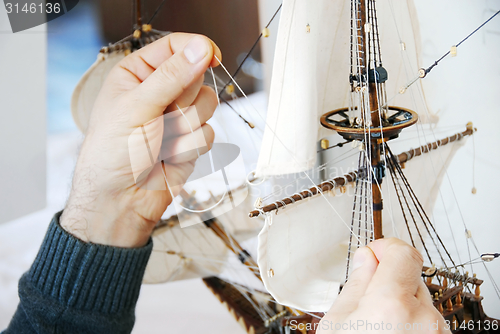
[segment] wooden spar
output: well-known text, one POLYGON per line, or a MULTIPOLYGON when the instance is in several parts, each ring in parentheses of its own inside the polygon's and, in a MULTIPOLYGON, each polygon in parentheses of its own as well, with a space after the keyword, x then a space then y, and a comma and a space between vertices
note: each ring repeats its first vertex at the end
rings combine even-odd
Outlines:
MULTIPOLYGON (((326 192, 345 185, 350 182, 356 181, 357 177, 357 171, 355 171, 322 183, 286 198, 281 201, 278 201, 265 206, 258 210, 254 210, 249 213, 249 217, 253 218, 259 216, 262 212, 266 213, 271 212, 283 207, 283 203, 287 206, 306 198, 311 197, 319 193, 318 188, 323 192, 326 192)), ((400 154, 397 157, 400 164, 409 161, 413 158, 437 149, 450 143, 460 140, 464 137, 472 135, 477 129, 473 128, 472 123, 469 123, 466 130, 462 132, 422 146, 400 154)))
POLYGON ((262 334, 269 333, 269 329, 266 326, 266 321, 262 319, 260 314, 255 309, 251 299, 244 292, 240 291, 232 284, 224 281, 216 277, 210 277, 202 279, 207 287, 228 310, 238 323, 244 328, 246 333, 262 334))
MULTIPOLYGON (((275 202, 264 207, 261 210, 266 213, 276 210, 284 206, 283 204, 288 205, 306 198, 311 197, 319 193, 318 188, 323 192, 326 192, 334 189, 339 186, 343 186, 347 185, 347 183, 356 181, 357 177, 357 172, 352 172, 344 175, 344 176, 335 178, 303 191, 286 198, 279 202, 275 202)), ((254 210, 249 213, 249 217, 253 218, 259 216, 261 212, 258 210, 254 210)))
POLYGON ((459 140, 463 137, 468 136, 473 134, 477 129, 473 127, 472 123, 468 123, 467 128, 464 132, 458 133, 452 136, 421 146, 421 147, 407 151, 397 155, 398 161, 401 164, 406 162, 417 156, 430 152, 431 150, 435 150, 442 146, 446 145, 449 143, 459 140))

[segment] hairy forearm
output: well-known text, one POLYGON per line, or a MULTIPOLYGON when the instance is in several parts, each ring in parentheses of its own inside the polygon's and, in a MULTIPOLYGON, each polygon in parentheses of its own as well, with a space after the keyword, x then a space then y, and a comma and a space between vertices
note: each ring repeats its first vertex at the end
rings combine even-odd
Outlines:
POLYGON ((93 166, 82 167, 80 164, 75 171, 71 193, 61 218, 61 227, 84 242, 128 248, 146 245, 155 222, 151 222, 140 216, 134 209, 135 205, 126 193, 120 192, 114 192, 112 188, 106 187, 98 176, 101 172, 93 166))

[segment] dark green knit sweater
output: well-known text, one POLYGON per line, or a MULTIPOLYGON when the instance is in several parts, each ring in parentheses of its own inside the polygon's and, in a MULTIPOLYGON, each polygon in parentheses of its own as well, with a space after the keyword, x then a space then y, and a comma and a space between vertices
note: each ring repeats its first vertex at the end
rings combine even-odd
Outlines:
POLYGON ((131 333, 135 320, 135 309, 145 268, 152 250, 152 241, 142 248, 136 249, 118 248, 82 242, 61 228, 59 224, 60 212, 54 216, 38 254, 31 268, 22 277, 19 282, 19 292, 20 302, 16 312, 4 334, 37 333, 93 333, 131 333))

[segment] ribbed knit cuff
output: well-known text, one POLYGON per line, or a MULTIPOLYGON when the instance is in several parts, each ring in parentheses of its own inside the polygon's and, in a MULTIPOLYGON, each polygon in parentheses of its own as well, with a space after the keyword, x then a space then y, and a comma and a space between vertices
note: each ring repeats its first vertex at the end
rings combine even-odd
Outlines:
POLYGON ((147 263, 152 250, 152 243, 151 239, 145 247, 133 249, 119 248, 82 242, 61 228, 59 221, 62 211, 54 216, 39 252, 32 266, 27 274, 28 278, 44 295, 50 295, 64 305, 76 309, 94 311, 108 314, 119 313, 134 308, 137 301, 142 280, 147 263))

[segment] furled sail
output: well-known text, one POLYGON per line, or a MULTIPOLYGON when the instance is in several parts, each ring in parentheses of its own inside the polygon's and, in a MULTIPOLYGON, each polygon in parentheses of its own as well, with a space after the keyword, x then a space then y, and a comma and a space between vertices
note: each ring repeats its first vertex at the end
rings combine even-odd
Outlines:
MULTIPOLYGON (((176 215, 162 221, 155 229, 152 236, 153 240, 153 251, 147 266, 144 278, 144 283, 159 283, 187 279, 219 275, 232 264, 227 261, 230 251, 221 239, 209 228, 203 222, 198 214, 184 212, 182 217, 183 225, 189 227, 182 227, 176 215)), ((232 210, 219 212, 226 204, 231 204, 228 196, 212 212, 219 224, 240 243, 250 238, 255 237, 262 226, 262 221, 249 218, 247 214, 253 204, 255 198, 250 195, 242 203, 232 210)), ((239 193, 248 192, 245 186, 231 192, 233 197, 238 196, 239 193)), ((218 200, 211 200, 202 204, 203 207, 212 207, 218 200)))
MULTIPOLYGON (((335 198, 326 193, 324 197, 319 195, 288 206, 277 213, 269 213, 266 224, 259 235, 258 263, 266 288, 280 304, 308 311, 327 311, 330 307, 338 294, 340 285, 346 279, 346 257, 348 253, 351 220, 353 216, 353 187, 348 185, 346 193, 341 194, 337 188, 335 198)), ((404 172, 416 195, 421 201, 425 211, 431 213, 439 193, 439 189, 448 167, 456 152, 465 143, 464 138, 414 158, 406 164, 404 172)), ((388 175, 383 182, 384 206, 384 237, 397 237, 411 243, 397 195, 388 175)), ((365 243, 365 233, 362 229, 353 231, 361 240, 361 245, 365 243)), ((420 226, 421 233, 425 238, 424 228, 420 226)), ((423 247, 416 241, 416 248, 423 247)), ((410 226, 413 234, 416 227, 410 226)), ((412 151, 404 154, 412 155, 412 151)), ((357 243, 355 237, 352 242, 357 243)))
POLYGON ((125 56, 124 52, 114 52, 107 54, 99 53, 97 59, 91 67, 86 72, 82 77, 73 92, 71 104, 71 107, 73 118, 79 130, 85 133, 90 118, 90 114, 98 94, 105 80, 112 68, 122 60, 125 56))
POLYGON ((144 283, 159 283, 192 278, 207 277, 220 274, 222 271, 228 254, 228 250, 221 240, 195 217, 191 218, 197 222, 188 228, 181 228, 177 220, 173 218, 166 220, 164 225, 156 228, 152 236, 154 243, 154 248, 152 253, 143 279, 144 283))
MULTIPOLYGON (((332 132, 321 128, 319 120, 322 114, 331 110, 349 105, 350 93, 349 78, 350 56, 350 2, 342 0, 284 0, 278 34, 272 76, 267 117, 267 122, 256 172, 257 176, 262 176, 294 173, 307 170, 313 167, 316 159, 316 146, 317 140, 332 132)), ((416 103, 410 93, 399 94, 401 90, 416 76, 420 63, 420 40, 418 22, 412 0, 406 1, 379 0, 377 4, 381 48, 384 54, 383 62, 389 76, 386 86, 389 104, 417 110, 428 110, 425 105, 416 106, 415 103, 425 104, 425 98, 416 103)), ((437 116, 430 115, 419 115, 421 121, 437 121, 437 116)), ((422 90, 421 83, 417 82, 412 88, 422 90)))

